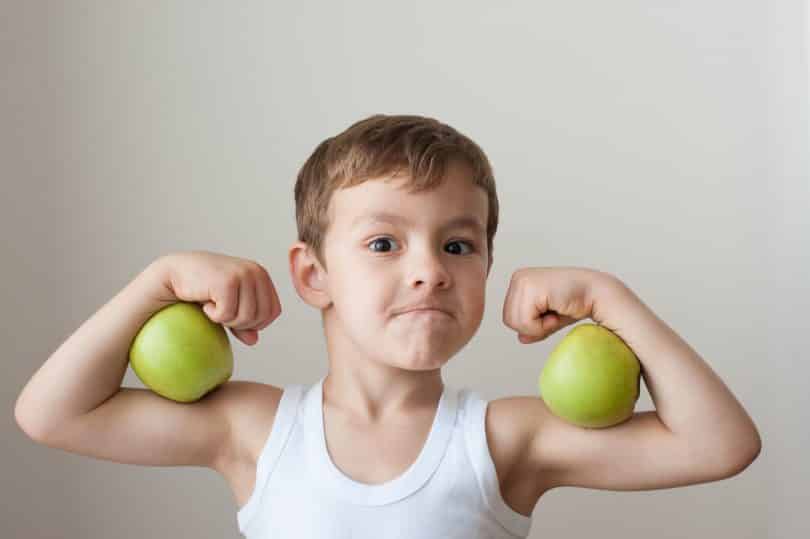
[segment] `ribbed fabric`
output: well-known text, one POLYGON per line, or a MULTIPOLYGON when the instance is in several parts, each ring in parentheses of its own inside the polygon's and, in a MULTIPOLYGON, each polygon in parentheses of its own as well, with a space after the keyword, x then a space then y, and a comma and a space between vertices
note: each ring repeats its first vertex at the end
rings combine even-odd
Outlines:
POLYGON ((467 389, 458 390, 446 384, 425 445, 412 465, 398 477, 381 484, 366 484, 352 480, 335 466, 327 450, 323 422, 323 378, 312 386, 292 385, 285 387, 272 428, 257 462, 255 486, 248 501, 237 513, 238 530, 248 539, 320 539, 347 538, 358 539, 485 538, 489 539, 527 537, 532 519, 516 512, 506 504, 501 496, 495 469, 486 441, 485 420, 487 403, 476 393, 467 389))

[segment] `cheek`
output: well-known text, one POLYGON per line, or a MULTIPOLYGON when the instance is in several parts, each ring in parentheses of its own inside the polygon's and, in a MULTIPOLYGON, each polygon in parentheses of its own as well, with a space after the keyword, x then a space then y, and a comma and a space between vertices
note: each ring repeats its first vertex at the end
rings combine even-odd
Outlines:
POLYGON ((465 311, 465 317, 468 322, 477 328, 481 321, 485 310, 485 294, 486 292, 485 283, 476 282, 468 287, 463 293, 464 300, 463 304, 465 311))
POLYGON ((476 322, 478 322, 482 319, 485 308, 485 299, 483 291, 475 291, 471 297, 470 307, 471 307, 473 313, 473 317, 476 322))
POLYGON ((373 325, 378 325, 391 307, 387 302, 390 295, 384 281, 379 275, 375 276, 361 272, 357 272, 342 282, 347 283, 338 293, 336 304, 340 306, 339 310, 346 321, 354 326, 373 325))

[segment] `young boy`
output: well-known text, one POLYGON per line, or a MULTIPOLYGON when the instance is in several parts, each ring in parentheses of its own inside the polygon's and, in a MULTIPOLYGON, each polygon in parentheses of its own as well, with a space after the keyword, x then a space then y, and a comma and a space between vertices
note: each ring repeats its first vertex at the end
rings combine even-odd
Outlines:
POLYGON ((29 381, 17 401, 16 418, 23 431, 38 443, 97 458, 143 465, 197 465, 216 470, 229 482, 238 505, 237 524, 245 537, 432 537, 526 537, 532 511, 542 494, 561 485, 610 490, 652 490, 715 481, 740 473, 757 457, 762 443, 752 419, 702 358, 615 276, 585 267, 525 267, 513 273, 503 307, 503 321, 526 345, 587 317, 614 331, 635 351, 656 410, 637 413, 621 424, 599 430, 576 427, 551 414, 540 398, 522 396, 485 401, 476 392, 445 385, 440 369, 471 340, 482 320, 486 282, 493 260, 493 241, 498 221, 498 201, 491 167, 479 146, 452 128, 428 117, 376 115, 321 143, 303 166, 294 189, 299 240, 288 250, 293 286, 305 302, 321 311, 330 369, 316 384, 281 387, 245 381, 229 381, 193 404, 175 403, 145 389, 121 387, 132 339, 151 314, 178 300, 201 303, 207 316, 250 346, 282 310, 269 274, 256 262, 209 252, 175 252, 157 259, 68 338, 29 381))

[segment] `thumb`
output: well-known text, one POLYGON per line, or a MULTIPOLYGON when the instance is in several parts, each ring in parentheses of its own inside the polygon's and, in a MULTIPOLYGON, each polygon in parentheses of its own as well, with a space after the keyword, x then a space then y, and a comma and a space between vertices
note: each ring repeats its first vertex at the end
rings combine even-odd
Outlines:
POLYGON ((532 320, 532 333, 530 334, 519 332, 518 337, 519 341, 524 344, 528 344, 542 340, 555 331, 559 325, 559 316, 555 313, 547 313, 540 317, 532 320))
POLYGON ((215 304, 212 302, 206 302, 203 306, 202 308, 204 312, 208 317, 210 319, 214 322, 215 308, 215 304))
POLYGON ((557 332, 559 330, 576 322, 578 319, 553 312, 547 312, 541 317, 534 320, 537 328, 537 332, 531 335, 523 333, 519 333, 519 341, 524 344, 528 344, 542 340, 557 332))

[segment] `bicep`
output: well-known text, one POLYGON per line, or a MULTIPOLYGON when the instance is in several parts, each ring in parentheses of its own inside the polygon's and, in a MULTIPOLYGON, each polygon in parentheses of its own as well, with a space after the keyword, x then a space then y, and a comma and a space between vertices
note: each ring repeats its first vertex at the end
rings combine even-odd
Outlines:
POLYGON ((710 453, 677 437, 663 424, 655 411, 637 412, 627 421, 609 428, 590 429, 574 426, 553 415, 541 400, 542 413, 532 440, 531 454, 536 468, 550 488, 568 486, 617 491, 663 489, 717 480, 729 476, 720 466, 723 456, 710 453))
POLYGON ((228 382, 193 403, 180 403, 162 397, 147 389, 123 387, 113 396, 93 410, 67 422, 37 440, 42 444, 89 457, 128 464, 159 466, 193 466, 212 467, 226 447, 230 429, 226 410, 228 395, 233 389, 228 382))

